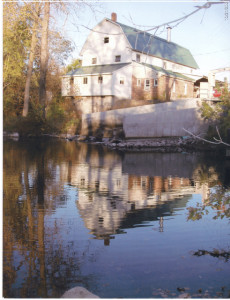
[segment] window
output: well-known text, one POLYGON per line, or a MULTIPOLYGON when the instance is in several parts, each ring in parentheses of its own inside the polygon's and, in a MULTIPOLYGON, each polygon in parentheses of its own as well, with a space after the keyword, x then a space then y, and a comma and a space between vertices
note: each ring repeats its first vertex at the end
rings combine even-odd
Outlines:
POLYGON ((166 62, 163 62, 163 69, 166 69, 167 67, 167 66, 166 62))
POLYGON ((174 80, 173 85, 172 91, 175 93, 176 89, 175 81, 174 80))
POLYGON ((115 62, 120 62, 121 60, 121 55, 117 55, 116 57, 115 55, 115 62))
POLYGON ((151 80, 147 79, 145 81, 145 90, 149 90, 150 88, 150 81, 151 80))
POLYGON ((89 78, 85 77, 83 79, 83 84, 88 84, 88 79, 89 78))
POLYGON ((136 54, 136 61, 139 62, 140 62, 140 54, 136 54))
POLYGON ((103 78, 104 77, 100 76, 98 78, 98 83, 101 84, 103 83, 103 78))
POLYGON ((141 79, 137 79, 137 86, 141 86, 141 79))
POLYGON ((105 37, 104 39, 104 43, 109 43, 109 37, 105 37))
POLYGON ((184 95, 187 95, 187 82, 184 87, 184 95))
POLYGON ((120 77, 120 84, 124 85, 124 77, 120 77))
POLYGON ((92 58, 92 64, 96 64, 97 62, 97 58, 92 58))
POLYGON ((158 86, 158 79, 154 79, 154 86, 158 86))

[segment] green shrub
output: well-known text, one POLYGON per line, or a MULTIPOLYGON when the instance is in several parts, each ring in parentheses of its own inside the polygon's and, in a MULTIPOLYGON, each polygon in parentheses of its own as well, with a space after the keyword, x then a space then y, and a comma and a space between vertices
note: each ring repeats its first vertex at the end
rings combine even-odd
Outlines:
POLYGON ((67 122, 67 117, 63 108, 55 101, 49 106, 49 107, 47 111, 46 118, 47 125, 49 129, 52 133, 57 133, 62 132, 65 126, 66 120, 67 122))
POLYGON ((216 137, 219 138, 216 130, 216 126, 217 126, 221 136, 224 141, 227 137, 227 132, 229 128, 230 130, 230 94, 228 90, 224 89, 220 98, 221 101, 215 105, 211 107, 208 103, 204 102, 202 105, 201 109, 201 113, 202 117, 206 120, 209 120, 211 124, 210 123, 209 129, 207 133, 207 137, 210 138, 216 137))
POLYGON ((9 132, 18 132, 22 136, 39 136, 43 134, 54 134, 69 133, 74 135, 78 131, 79 133, 81 121, 75 110, 73 103, 69 100, 58 98, 53 100, 48 106, 46 110, 46 118, 44 118, 42 109, 41 105, 31 102, 29 112, 27 116, 25 117, 14 115, 10 115, 4 114, 3 123, 3 127, 4 131, 9 132))
POLYGON ((42 109, 40 105, 32 105, 32 106, 27 116, 25 117, 19 116, 17 122, 17 130, 21 137, 22 136, 38 136, 42 134, 47 132, 47 125, 45 119, 43 115, 42 109))

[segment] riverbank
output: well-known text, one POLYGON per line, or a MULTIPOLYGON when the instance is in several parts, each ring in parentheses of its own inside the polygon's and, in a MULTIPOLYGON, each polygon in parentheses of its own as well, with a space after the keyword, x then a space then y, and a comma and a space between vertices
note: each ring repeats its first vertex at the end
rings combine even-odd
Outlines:
MULTIPOLYGON (((210 144, 206 142, 197 140, 193 137, 187 136, 182 137, 167 137, 159 138, 161 137, 154 138, 148 139, 150 138, 134 139, 104 139, 101 141, 97 141, 95 137, 90 137, 83 142, 98 144, 102 144, 107 147, 111 149, 115 149, 123 151, 136 151, 167 152, 192 152, 199 151, 218 152, 225 151, 226 147, 221 145, 210 144)), ((82 141, 82 138, 79 139, 82 141)))
MULTIPOLYGON (((213 152, 226 151, 226 147, 224 145, 216 144, 211 144, 197 139, 192 136, 172 137, 141 138, 137 139, 127 139, 114 136, 111 138, 102 138, 98 136, 88 136, 64 134, 44 134, 40 136, 29 136, 26 138, 51 138, 64 139, 68 141, 102 145, 111 149, 123 151, 148 151, 155 152, 187 152, 204 151, 213 152)), ((2 136, 17 140, 22 138, 17 132, 11 133, 4 132, 2 136)))

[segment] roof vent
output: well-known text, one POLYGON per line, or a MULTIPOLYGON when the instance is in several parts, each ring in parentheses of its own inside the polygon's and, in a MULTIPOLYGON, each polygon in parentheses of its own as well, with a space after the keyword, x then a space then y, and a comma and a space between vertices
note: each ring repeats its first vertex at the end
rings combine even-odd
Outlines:
POLYGON ((171 29, 172 29, 169 25, 167 28, 167 41, 170 42, 171 42, 171 29))
POLYGON ((113 12, 111 15, 111 19, 113 22, 117 22, 117 14, 113 12))

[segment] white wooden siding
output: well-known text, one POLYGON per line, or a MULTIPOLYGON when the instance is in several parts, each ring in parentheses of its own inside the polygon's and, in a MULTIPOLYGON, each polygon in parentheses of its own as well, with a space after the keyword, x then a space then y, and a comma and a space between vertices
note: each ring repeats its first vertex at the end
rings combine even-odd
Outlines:
POLYGON ((133 51, 132 54, 132 60, 135 61, 136 61, 136 54, 140 54, 141 58, 140 57, 140 62, 164 68, 164 61, 166 64, 166 70, 170 70, 172 71, 181 73, 189 75, 194 74, 197 72, 193 69, 192 68, 181 65, 174 62, 167 61, 163 59, 148 55, 133 51))
POLYGON ((134 62, 133 65, 133 76, 135 76, 137 78, 153 78, 157 79, 157 72, 150 68, 139 64, 134 62))
POLYGON ((92 58, 95 57, 97 58, 97 65, 112 64, 118 64, 115 61, 115 56, 121 55, 121 60, 119 63, 131 62, 132 58, 132 51, 130 48, 130 46, 120 27, 108 21, 104 20, 95 27, 88 37, 85 43, 81 52, 83 63, 82 61, 82 66, 87 66, 92 65, 92 58), (109 36, 109 43, 104 43, 104 38, 109 36), (106 34, 98 33, 97 31, 105 33, 106 34))
MULTIPOLYGON (((111 95, 115 96, 119 98, 131 99, 132 77, 132 67, 131 65, 119 69, 112 74, 92 74, 77 76, 73 76, 73 88, 74 94, 70 96, 102 96, 111 95), (98 82, 98 77, 103 76, 103 82, 101 83, 98 82), (124 84, 120 84, 120 80, 122 77, 124 80, 124 84), (87 76, 87 84, 84 84, 84 80, 87 76)), ((70 76, 62 78, 63 87, 62 91, 64 97, 70 95, 71 90, 70 83, 70 76)))
POLYGON ((100 96, 111 95, 112 90, 111 87, 112 78, 112 74, 98 74, 96 75, 95 75, 74 76, 74 86, 78 86, 78 90, 77 95, 82 96, 100 96), (100 76, 104 77, 103 78, 103 82, 101 83, 98 82, 98 77, 100 76), (84 77, 88 77, 87 84, 83 84, 83 78, 86 78, 84 77))
POLYGON ((132 65, 130 65, 119 69, 113 73, 113 81, 112 85, 113 95, 119 98, 131 99, 132 80, 132 65), (124 77, 124 84, 120 84, 120 78, 124 77))

